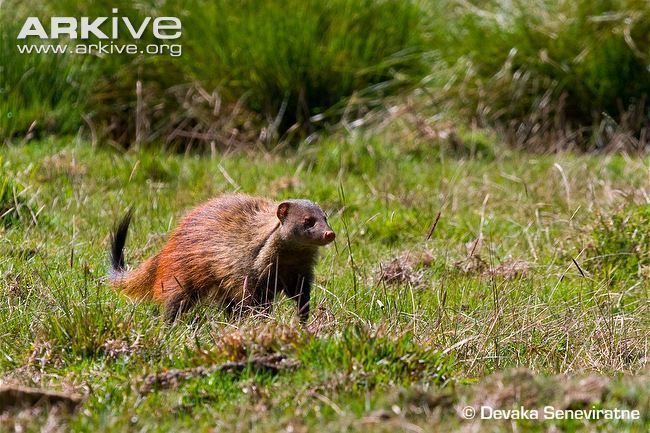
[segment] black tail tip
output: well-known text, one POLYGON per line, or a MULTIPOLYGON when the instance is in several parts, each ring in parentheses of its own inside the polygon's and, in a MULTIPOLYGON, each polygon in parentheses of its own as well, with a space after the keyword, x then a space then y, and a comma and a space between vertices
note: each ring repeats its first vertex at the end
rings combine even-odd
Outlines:
POLYGON ((133 209, 130 207, 125 215, 114 228, 111 234, 111 253, 110 255, 112 270, 117 271, 121 271, 125 270, 125 263, 123 251, 125 244, 128 230, 133 214, 133 209))

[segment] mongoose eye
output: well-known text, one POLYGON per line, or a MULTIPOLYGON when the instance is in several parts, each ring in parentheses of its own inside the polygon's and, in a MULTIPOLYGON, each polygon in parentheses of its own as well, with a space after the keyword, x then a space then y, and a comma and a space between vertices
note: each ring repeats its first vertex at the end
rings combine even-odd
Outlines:
POLYGON ((304 222, 303 226, 306 228, 310 228, 314 226, 316 221, 315 218, 309 217, 304 220, 304 222))

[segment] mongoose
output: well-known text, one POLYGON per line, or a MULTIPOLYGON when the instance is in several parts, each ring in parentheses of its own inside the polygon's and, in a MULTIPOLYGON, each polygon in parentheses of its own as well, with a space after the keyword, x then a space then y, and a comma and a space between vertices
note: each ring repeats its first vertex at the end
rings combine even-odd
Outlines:
POLYGON ((195 208, 184 216, 160 252, 144 262, 136 270, 126 271, 123 250, 132 215, 130 210, 116 227, 111 237, 111 268, 108 279, 114 288, 133 298, 154 300, 164 305, 166 320, 171 321, 201 298, 216 300, 230 313, 249 310, 268 312, 276 295, 282 292, 296 300, 300 320, 304 323, 309 317, 310 291, 318 247, 331 243, 335 238, 335 233, 329 225, 325 214, 318 205, 308 200, 294 199, 276 203, 266 199, 239 194, 228 194, 213 199, 195 208))

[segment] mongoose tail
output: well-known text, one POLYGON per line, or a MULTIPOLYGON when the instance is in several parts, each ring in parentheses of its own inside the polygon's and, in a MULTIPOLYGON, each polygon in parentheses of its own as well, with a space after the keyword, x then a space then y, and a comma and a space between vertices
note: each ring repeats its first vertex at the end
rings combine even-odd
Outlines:
POLYGON ((124 247, 126 242, 129 226, 132 219, 132 209, 129 209, 125 215, 116 226, 114 230, 111 234, 111 249, 110 254, 111 268, 109 272, 109 282, 113 288, 132 298, 140 300, 152 297, 153 289, 153 285, 157 268, 158 259, 157 255, 145 261, 138 269, 131 271, 127 271, 125 263, 124 252, 124 247))

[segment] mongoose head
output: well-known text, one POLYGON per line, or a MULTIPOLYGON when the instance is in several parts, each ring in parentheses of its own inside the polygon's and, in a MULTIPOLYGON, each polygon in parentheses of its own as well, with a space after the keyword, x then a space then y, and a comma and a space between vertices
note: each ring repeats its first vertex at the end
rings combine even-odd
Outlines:
POLYGON ((300 199, 293 199, 282 202, 278 205, 277 212, 277 216, 280 221, 280 232, 281 236, 285 241, 303 246, 322 246, 331 243, 336 237, 335 233, 329 225, 325 214, 321 208, 316 204, 308 200, 300 199))

